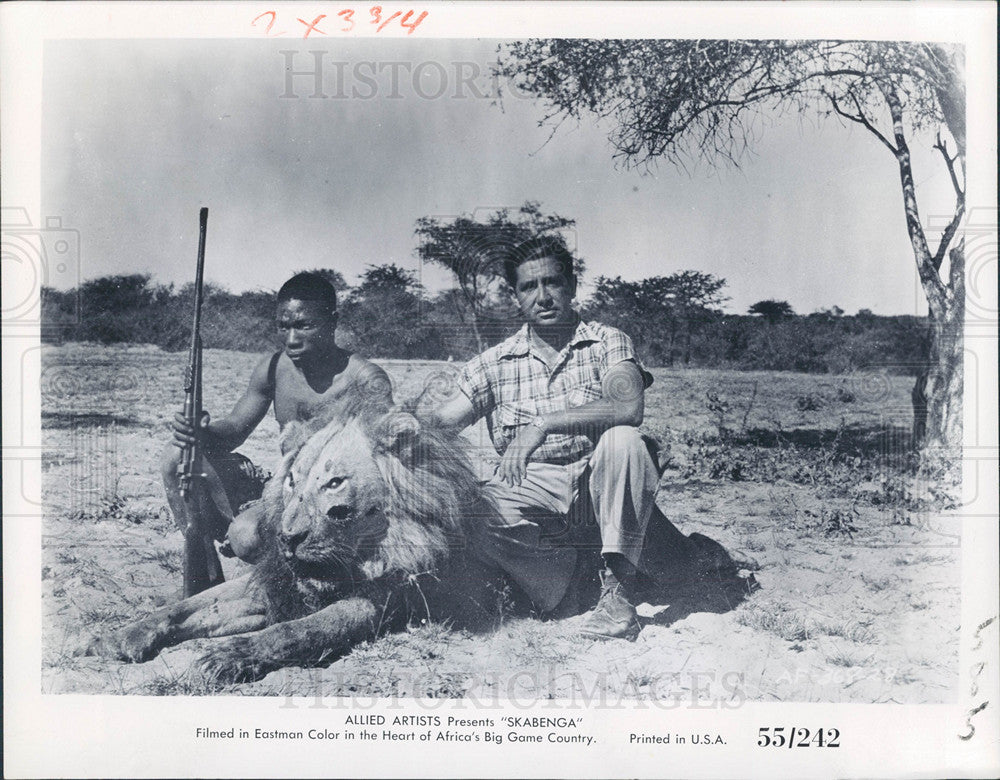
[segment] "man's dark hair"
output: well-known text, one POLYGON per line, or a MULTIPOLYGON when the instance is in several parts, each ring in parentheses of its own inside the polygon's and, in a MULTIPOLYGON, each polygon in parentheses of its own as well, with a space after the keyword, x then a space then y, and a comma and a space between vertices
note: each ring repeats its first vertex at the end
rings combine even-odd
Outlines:
POLYGON ((295 275, 285 282, 279 290, 277 296, 277 304, 292 300, 315 301, 323 304, 328 313, 333 314, 337 309, 336 291, 332 284, 321 274, 314 272, 303 272, 295 275))
POLYGON ((516 288, 518 267, 526 262, 550 257, 556 260, 565 279, 570 283, 575 281, 574 260, 562 237, 555 235, 546 235, 532 238, 512 248, 504 257, 503 266, 505 278, 512 288, 516 288))

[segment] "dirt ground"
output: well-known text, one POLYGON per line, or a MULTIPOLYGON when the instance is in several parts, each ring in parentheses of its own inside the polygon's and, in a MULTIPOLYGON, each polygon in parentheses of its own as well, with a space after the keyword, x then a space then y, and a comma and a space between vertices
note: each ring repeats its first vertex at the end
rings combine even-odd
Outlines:
MULTIPOLYGON (((664 471, 657 503, 684 533, 698 531, 759 560, 755 586, 695 603, 642 605, 645 627, 636 642, 591 643, 573 636, 578 617, 555 622, 513 617, 490 635, 471 635, 434 623, 365 644, 325 669, 282 669, 256 683, 214 688, 190 667, 201 641, 170 649, 147 663, 131 665, 69 653, 82 634, 109 631, 176 597, 181 585, 181 538, 167 512, 156 468, 170 418, 181 403, 184 356, 150 347, 70 344, 44 347, 42 376, 43 484, 43 693, 334 695, 557 699, 604 703, 645 697, 682 702, 790 701, 936 703, 954 700, 957 681, 960 592, 960 521, 947 510, 949 485, 942 479, 915 476, 905 446, 911 379, 876 372, 849 377, 654 368, 644 428, 661 440, 664 471)), ((259 355, 210 350, 205 355, 205 407, 224 413, 240 394, 259 355)), ((454 364, 384 360, 398 399, 414 398, 427 383, 455 371, 454 364)), ((263 467, 274 468, 278 452, 276 422, 269 416, 241 450, 263 467)), ((492 452, 481 427, 471 433, 487 473, 492 452)), ((226 561, 229 577, 243 565, 226 561)))

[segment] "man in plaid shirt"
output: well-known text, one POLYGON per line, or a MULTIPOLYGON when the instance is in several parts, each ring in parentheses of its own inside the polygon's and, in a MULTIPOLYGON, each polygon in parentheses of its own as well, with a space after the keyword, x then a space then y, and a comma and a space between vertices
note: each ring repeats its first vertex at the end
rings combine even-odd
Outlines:
POLYGON ((544 613, 554 610, 566 595, 577 563, 577 552, 566 540, 574 518, 594 516, 600 532, 603 563, 601 598, 580 631, 591 638, 635 638, 640 628, 632 596, 637 574, 644 568, 643 546, 659 480, 658 469, 636 427, 643 421, 643 395, 652 379, 636 359, 629 336, 613 327, 582 321, 571 305, 577 289, 572 256, 559 237, 542 237, 520 245, 505 262, 505 273, 526 323, 517 334, 468 362, 460 374, 458 395, 432 414, 436 423, 461 430, 485 415, 493 443, 502 459, 486 489, 499 507, 501 519, 484 527, 484 553, 505 571, 544 613))

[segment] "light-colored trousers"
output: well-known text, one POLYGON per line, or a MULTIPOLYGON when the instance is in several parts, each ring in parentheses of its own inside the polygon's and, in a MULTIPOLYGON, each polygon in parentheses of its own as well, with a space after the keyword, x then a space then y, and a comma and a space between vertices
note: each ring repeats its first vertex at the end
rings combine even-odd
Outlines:
POLYGON ((619 553, 640 569, 643 545, 659 479, 658 470, 637 428, 619 425, 602 433, 591 456, 565 465, 529 461, 526 474, 519 486, 510 487, 495 476, 484 487, 499 509, 499 517, 487 521, 483 543, 484 555, 504 571, 543 612, 553 610, 565 594, 577 562, 576 545, 585 524, 596 522, 602 554, 619 553))

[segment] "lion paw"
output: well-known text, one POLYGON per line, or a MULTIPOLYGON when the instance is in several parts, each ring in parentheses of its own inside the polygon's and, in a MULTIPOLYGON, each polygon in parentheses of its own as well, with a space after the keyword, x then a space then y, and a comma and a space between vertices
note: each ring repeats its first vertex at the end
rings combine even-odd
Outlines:
POLYGON ((155 657, 162 649, 170 644, 168 631, 159 626, 152 627, 141 622, 118 631, 112 640, 105 643, 111 647, 111 654, 116 656, 120 660, 132 663, 142 663, 155 657))
POLYGON ((85 634, 77 639, 77 640, 69 649, 69 655, 73 657, 88 656, 108 656, 114 654, 104 637, 89 634, 85 634))
POLYGON ((228 684, 254 681, 263 678, 272 668, 258 655, 254 640, 245 637, 233 637, 215 642, 196 662, 201 673, 210 680, 228 684))
POLYGON ((87 635, 80 638, 70 650, 71 656, 93 656, 106 657, 132 663, 144 662, 154 657, 164 645, 157 632, 139 626, 118 630, 110 635, 101 636, 87 635))

